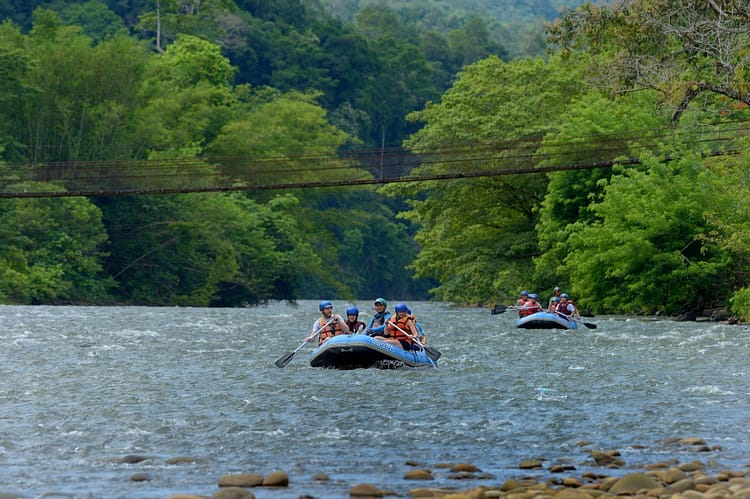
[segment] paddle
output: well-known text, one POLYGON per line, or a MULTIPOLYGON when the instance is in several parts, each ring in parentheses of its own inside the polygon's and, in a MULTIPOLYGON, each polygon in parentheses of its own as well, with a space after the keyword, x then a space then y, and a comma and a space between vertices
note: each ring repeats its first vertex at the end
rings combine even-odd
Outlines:
POLYGON ((597 324, 588 322, 585 322, 579 319, 575 318, 574 319, 575 321, 580 323, 584 325, 586 328, 591 329, 595 329, 597 328, 597 324))
POLYGON ((504 313, 509 307, 503 305, 497 304, 496 304, 492 310, 491 308, 491 315, 495 315, 504 313))
POLYGON ((414 336, 405 331, 393 322, 389 322, 397 329, 404 334, 409 337, 418 345, 422 348, 425 352, 433 367, 437 368, 436 364, 433 362, 439 359, 442 354, 437 350, 431 347, 428 347, 423 344, 414 336))
MULTIPOLYGON (((299 350, 303 348, 308 341, 307 337, 295 350, 281 357, 275 361, 275 365, 280 368, 284 367, 291 361, 294 356, 299 350)), ((320 331, 329 325, 334 321, 332 317, 325 325, 319 328, 312 337, 311 339, 320 334, 320 331)))

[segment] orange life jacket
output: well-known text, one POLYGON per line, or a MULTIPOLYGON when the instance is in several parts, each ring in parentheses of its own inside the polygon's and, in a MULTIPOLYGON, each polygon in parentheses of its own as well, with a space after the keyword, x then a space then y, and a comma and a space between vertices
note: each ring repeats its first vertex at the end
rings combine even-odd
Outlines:
POLYGON ((407 324, 409 320, 413 321, 416 325, 416 318, 412 315, 407 315, 397 319, 396 315, 392 316, 387 324, 386 329, 392 339, 403 340, 411 344, 415 344, 412 336, 411 329, 407 324))
POLYGON ((332 322, 326 326, 326 324, 332 319, 324 317, 321 317, 318 322, 318 330, 320 331, 318 337, 319 345, 320 345, 327 340, 333 336, 343 334, 343 331, 341 325, 341 321, 332 322))

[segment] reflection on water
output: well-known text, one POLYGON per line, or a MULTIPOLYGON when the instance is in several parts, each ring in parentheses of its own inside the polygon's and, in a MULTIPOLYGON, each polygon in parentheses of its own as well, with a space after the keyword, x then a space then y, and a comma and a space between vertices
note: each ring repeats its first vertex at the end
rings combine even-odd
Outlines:
MULTIPOLYGON (((409 303, 429 334, 431 346, 443 352, 438 369, 337 371, 309 368, 309 348, 302 349, 283 370, 273 362, 299 345, 317 314, 317 302, 302 301, 299 305, 277 304, 251 309, 218 309, 119 307, 0 307, 0 415, 3 431, 0 440, 0 492, 29 496, 63 492, 78 497, 165 497, 174 493, 213 494, 219 477, 230 473, 287 471, 292 481, 288 497, 306 494, 322 497, 345 497, 353 484, 366 482, 384 485, 402 494, 414 486, 403 479, 407 460, 433 466, 438 463, 471 462, 498 480, 519 475, 519 461, 534 458, 575 464, 578 474, 587 468, 589 449, 619 449, 627 466, 621 472, 664 459, 715 461, 719 466, 740 468, 750 454, 749 332, 747 327, 603 317, 590 318, 599 328, 575 331, 516 330, 513 315, 432 303, 409 303), (671 437, 701 437, 722 451, 702 452, 664 442, 671 437), (196 463, 167 464, 168 458, 192 456, 196 463), (129 480, 134 473, 146 473, 151 480, 142 483, 129 480), (332 477, 327 483, 311 480, 318 471, 332 477), (147 458, 139 463, 122 463, 129 454, 147 458)), ((430 486, 464 487, 438 473, 430 486)), ((257 497, 281 497, 278 491, 253 490, 257 497)))

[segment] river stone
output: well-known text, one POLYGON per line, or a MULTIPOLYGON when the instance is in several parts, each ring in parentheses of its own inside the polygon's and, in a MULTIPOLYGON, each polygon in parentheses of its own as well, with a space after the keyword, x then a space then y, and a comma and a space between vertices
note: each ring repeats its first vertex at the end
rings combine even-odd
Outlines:
POLYGON ((592 450, 591 455, 597 465, 601 466, 614 467, 618 467, 624 465, 624 461, 616 457, 617 451, 606 452, 598 450, 592 450))
POLYGON ((672 493, 676 492, 681 493, 694 488, 696 484, 692 478, 685 478, 674 483, 669 485, 666 489, 667 492, 672 493))
POLYGON ((149 481, 153 478, 147 474, 145 473, 134 473, 130 478, 131 481, 138 482, 149 481))
POLYGON ((255 499, 254 494, 250 491, 246 489, 239 487, 226 487, 219 490, 212 495, 212 499, 255 499))
POLYGON ((542 468, 542 464, 540 460, 536 459, 526 459, 528 460, 523 460, 519 465, 520 470, 521 469, 540 469, 542 468))
POLYGON ((679 481, 688 477, 687 473, 682 470, 678 468, 673 467, 663 471, 651 473, 663 482, 667 484, 671 484, 679 481))
POLYGON ((705 440, 699 437, 686 437, 688 438, 683 438, 679 440, 679 444, 686 445, 705 446, 706 444, 705 440))
POLYGON ((481 470, 476 466, 472 464, 468 463, 457 463, 450 468, 450 472, 480 472, 481 470))
POLYGON ((384 491, 375 486, 371 484, 357 484, 352 486, 350 490, 350 497, 383 497, 386 495, 384 491))
POLYGON ((191 464, 198 462, 195 458, 186 456, 180 456, 178 457, 174 457, 167 460, 166 463, 171 465, 178 464, 186 463, 191 464))
POLYGON ((426 498, 442 497, 450 492, 443 489, 437 488, 415 488, 408 491, 407 495, 412 498, 417 498, 428 497, 426 498))
POLYGON ((693 461, 689 463, 684 463, 679 465, 678 468, 686 472, 692 472, 700 470, 704 468, 704 464, 698 461, 693 461))
POLYGON ((262 482, 262 486, 275 487, 287 487, 289 484, 289 477, 287 473, 282 471, 277 470, 270 473, 262 482))
POLYGON ((404 475, 404 479, 411 480, 433 480, 434 478, 432 475, 430 470, 424 469, 420 469, 416 470, 410 470, 404 475))
POLYGON ((166 499, 206 499, 206 496, 202 496, 190 494, 183 494, 179 493, 170 496, 166 499))
POLYGON ((512 478, 508 478, 502 485, 500 489, 503 492, 507 492, 518 488, 521 486, 517 479, 512 478))
POLYGON ((646 489, 646 490, 660 487, 660 485, 654 478, 643 473, 636 472, 624 476, 616 481, 608 491, 613 494, 632 494, 640 490, 646 489))
POLYGON ((554 499, 592 499, 593 495, 584 491, 573 489, 562 489, 554 495, 554 499))
POLYGON ((218 485, 220 487, 253 487, 263 485, 264 479, 262 475, 254 473, 243 473, 245 474, 225 475, 219 478, 218 485))

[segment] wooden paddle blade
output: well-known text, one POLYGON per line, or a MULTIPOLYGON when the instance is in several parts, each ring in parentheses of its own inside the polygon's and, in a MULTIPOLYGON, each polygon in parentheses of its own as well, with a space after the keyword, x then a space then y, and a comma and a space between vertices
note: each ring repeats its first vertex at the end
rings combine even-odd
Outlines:
POLYGON ((275 365, 280 368, 284 367, 291 361, 294 356, 295 352, 291 352, 281 357, 277 360, 275 361, 275 365))
POLYGON ((431 347, 425 345, 424 350, 428 357, 434 361, 436 361, 442 356, 441 352, 431 347))

